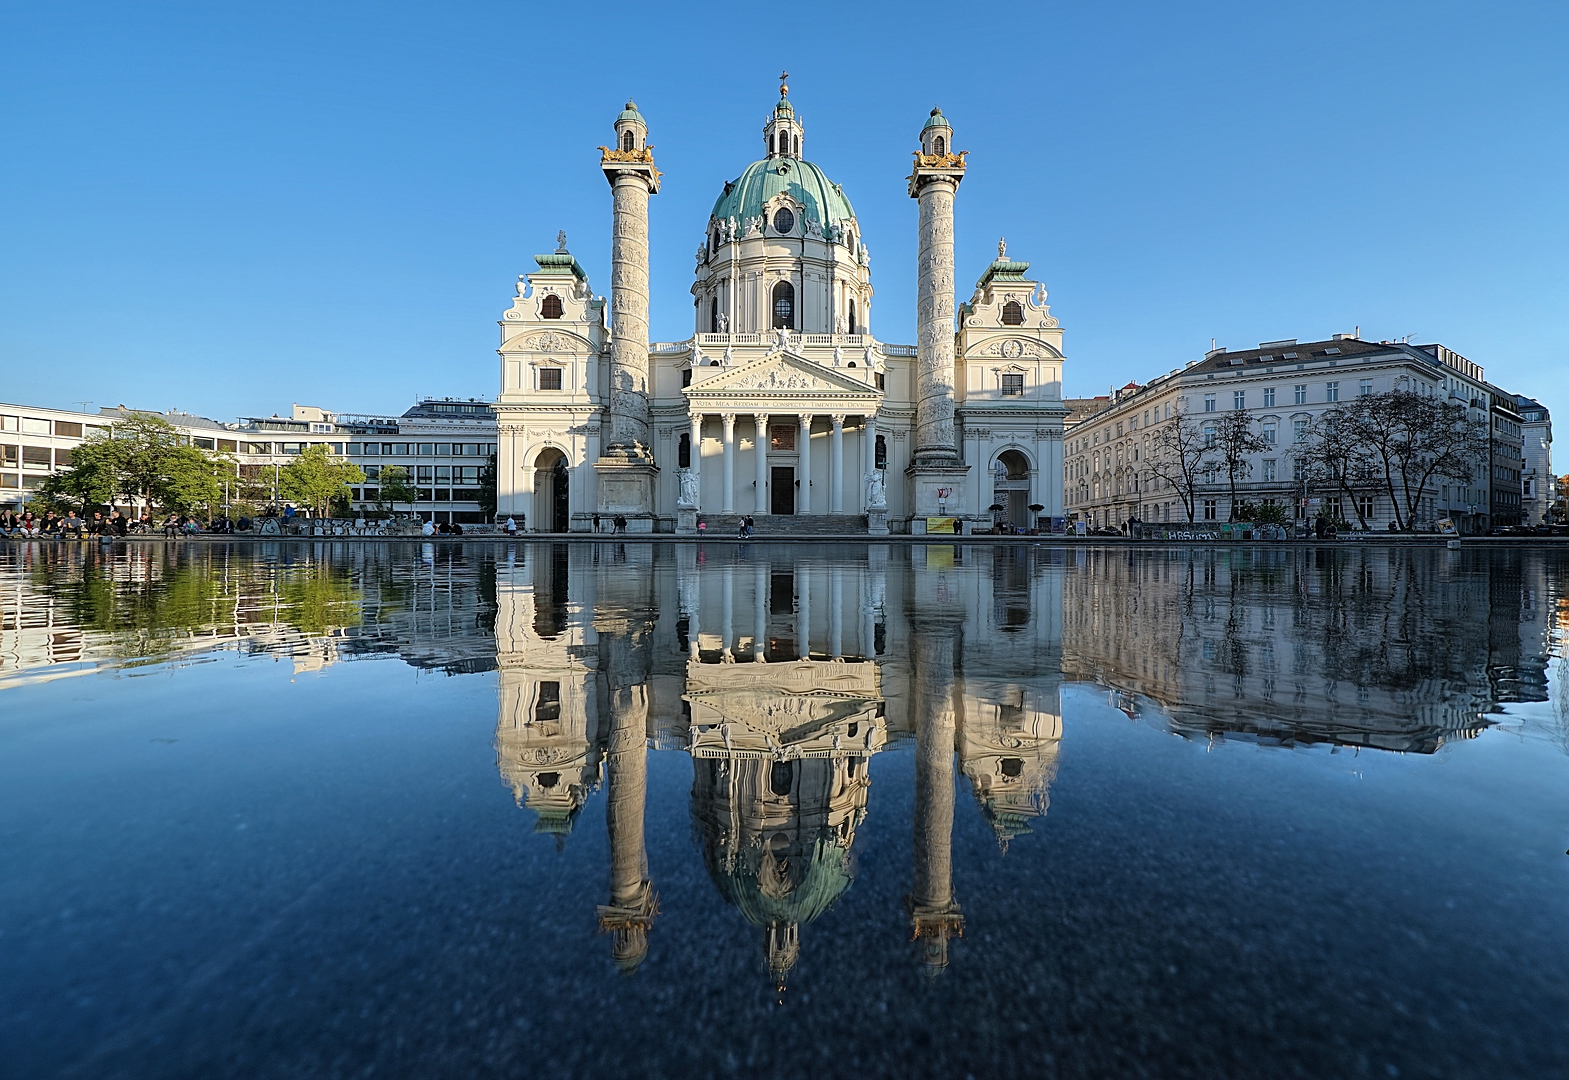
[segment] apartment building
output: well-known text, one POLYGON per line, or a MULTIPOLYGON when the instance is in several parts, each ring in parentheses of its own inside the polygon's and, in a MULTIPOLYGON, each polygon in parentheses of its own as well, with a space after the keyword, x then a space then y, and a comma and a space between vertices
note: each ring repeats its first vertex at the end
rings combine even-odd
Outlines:
POLYGON ((1515 407, 1521 418, 1522 430, 1522 455, 1523 463, 1521 516, 1523 524, 1539 524, 1545 521, 1554 500, 1554 476, 1551 457, 1552 431, 1549 410, 1535 399, 1521 395, 1515 395, 1515 407))
MULTIPOLYGON (((1303 343, 1291 338, 1261 343, 1258 348, 1233 352, 1221 347, 1146 384, 1129 383, 1102 409, 1065 429, 1064 508, 1072 519, 1097 527, 1119 527, 1134 518, 1153 523, 1184 521, 1187 514, 1177 491, 1149 472, 1151 446, 1156 427, 1184 413, 1202 426, 1208 418, 1216 427, 1226 411, 1245 410, 1256 419, 1266 450, 1251 456, 1249 473, 1236 482, 1237 500, 1289 505, 1299 521, 1324 513, 1381 530, 1395 517, 1388 497, 1374 492, 1358 496, 1358 506, 1347 506, 1338 492, 1312 490, 1294 446, 1305 442, 1320 414, 1353 396, 1402 389, 1443 396, 1466 405, 1473 420, 1487 421, 1496 391, 1485 382, 1483 368, 1443 346, 1367 341, 1343 333, 1328 340, 1303 343)), ((1436 484, 1417 515, 1420 524, 1448 517, 1464 532, 1481 532, 1492 526, 1492 498, 1488 465, 1481 463, 1470 485, 1436 484)), ((1230 519, 1230 483, 1219 466, 1204 474, 1195 494, 1195 520, 1218 523, 1230 519)))
POLYGON ((1489 413, 1490 431, 1490 510, 1492 527, 1524 524, 1522 503, 1524 466, 1523 447, 1523 418, 1517 410, 1515 395, 1506 393, 1488 384, 1491 396, 1489 413))

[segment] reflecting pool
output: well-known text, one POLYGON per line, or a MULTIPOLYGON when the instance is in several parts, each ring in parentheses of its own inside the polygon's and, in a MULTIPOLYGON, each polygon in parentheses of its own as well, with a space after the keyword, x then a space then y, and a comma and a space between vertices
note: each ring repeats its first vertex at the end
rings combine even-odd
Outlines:
POLYGON ((0 1072, 14 1077, 603 1076, 1548 1076, 1569 1074, 1569 556, 1547 548, 1143 548, 1087 545, 361 544, 243 542, 0 545, 0 1072))

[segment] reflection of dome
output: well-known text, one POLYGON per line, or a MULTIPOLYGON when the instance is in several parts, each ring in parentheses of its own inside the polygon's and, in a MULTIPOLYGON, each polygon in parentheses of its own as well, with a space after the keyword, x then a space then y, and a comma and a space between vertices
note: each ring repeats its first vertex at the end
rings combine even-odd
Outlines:
POLYGON ((756 845, 741 851, 730 868, 724 867, 721 854, 705 844, 705 859, 714 882, 726 899, 737 907, 748 921, 759 926, 807 922, 824 913, 847 888, 852 880, 849 852, 825 834, 809 842, 808 851, 795 852, 796 845, 756 845))
POLYGON ((854 217, 854 212, 841 187, 830 181, 818 166, 804 159, 777 156, 751 163, 737 180, 726 183, 724 191, 714 205, 712 215, 722 220, 734 217, 739 223, 760 215, 771 198, 785 192, 803 207, 803 213, 825 227, 854 217))

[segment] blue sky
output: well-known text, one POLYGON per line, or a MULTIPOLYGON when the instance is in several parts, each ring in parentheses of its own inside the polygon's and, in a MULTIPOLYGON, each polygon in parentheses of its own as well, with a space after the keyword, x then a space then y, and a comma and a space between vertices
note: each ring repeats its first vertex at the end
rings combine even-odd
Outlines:
POLYGON ((1029 259, 1066 331, 1068 393, 1084 395, 1169 370, 1209 348, 1361 330, 1364 337, 1441 341, 1485 366, 1490 380, 1569 412, 1569 4, 960 5, 84 4, 33 2, 0 7, 0 400, 185 409, 224 419, 308 403, 346 411, 399 411, 421 394, 495 395, 497 324, 517 277, 563 228, 598 292, 608 288, 609 198, 595 151, 628 96, 647 116, 665 186, 651 204, 654 337, 677 340, 692 331, 691 258, 718 190, 757 156, 782 67, 806 127, 806 154, 846 187, 873 255, 874 332, 885 341, 913 342, 915 209, 903 184, 920 124, 941 103, 971 164, 957 203, 960 283, 978 278, 1004 234, 1012 256, 1029 259))

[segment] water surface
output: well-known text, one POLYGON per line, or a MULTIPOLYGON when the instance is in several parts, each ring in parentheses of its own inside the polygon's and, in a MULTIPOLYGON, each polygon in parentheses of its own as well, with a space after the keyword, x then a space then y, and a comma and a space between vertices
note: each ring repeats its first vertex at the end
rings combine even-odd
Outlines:
POLYGON ((756 546, 668 544, 33 544, 0 546, 0 1050, 8 1075, 122 1077, 789 1075, 825 1076, 1545 1076, 1569 1074, 1569 789, 1562 629, 1569 559, 1548 549, 1252 548, 1145 549, 1008 545, 756 546))

